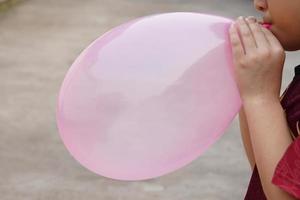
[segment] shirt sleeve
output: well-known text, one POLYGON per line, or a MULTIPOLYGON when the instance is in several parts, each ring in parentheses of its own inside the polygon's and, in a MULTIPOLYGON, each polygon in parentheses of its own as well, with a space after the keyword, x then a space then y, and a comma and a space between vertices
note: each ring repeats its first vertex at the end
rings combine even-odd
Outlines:
POLYGON ((290 145, 287 149, 283 156, 280 160, 275 169, 275 171, 272 178, 272 183, 276 185, 282 189, 295 197, 300 199, 300 137, 298 136, 290 145))

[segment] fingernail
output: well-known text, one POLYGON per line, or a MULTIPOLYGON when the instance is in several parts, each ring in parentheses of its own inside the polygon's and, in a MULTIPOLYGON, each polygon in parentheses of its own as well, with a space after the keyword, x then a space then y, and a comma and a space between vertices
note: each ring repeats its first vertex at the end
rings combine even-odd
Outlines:
POLYGON ((246 18, 247 21, 252 22, 256 22, 256 18, 252 16, 250 16, 246 18))
POLYGON ((253 16, 249 16, 246 18, 251 19, 252 19, 256 21, 256 17, 253 16))

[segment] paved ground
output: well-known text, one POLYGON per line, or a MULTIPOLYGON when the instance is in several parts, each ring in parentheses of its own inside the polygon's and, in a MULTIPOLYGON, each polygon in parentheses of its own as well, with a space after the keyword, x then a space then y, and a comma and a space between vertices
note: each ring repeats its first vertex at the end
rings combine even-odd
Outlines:
MULTIPOLYGON (((42 1, 26 0, 11 9, 0 12, 0 178, 0 200, 7 200, 67 200, 91 199, 108 200, 150 200, 154 199, 165 200, 221 200, 236 200, 243 199, 250 175, 250 170, 243 149, 239 131, 237 117, 221 139, 202 156, 188 166, 168 175, 159 178, 141 182, 119 182, 97 176, 79 165, 68 153, 60 140, 55 123, 55 113, 56 99, 61 82, 71 63, 88 44, 103 33, 111 28, 124 22, 137 17, 155 13, 177 11, 188 11, 209 13, 234 18, 240 15, 256 15, 252 7, 251 1, 243 0, 97 0, 78 1, 70 0, 52 0, 42 1)), ((294 53, 288 55, 288 60, 284 72, 283 89, 293 77, 293 66, 300 61, 294 53)))

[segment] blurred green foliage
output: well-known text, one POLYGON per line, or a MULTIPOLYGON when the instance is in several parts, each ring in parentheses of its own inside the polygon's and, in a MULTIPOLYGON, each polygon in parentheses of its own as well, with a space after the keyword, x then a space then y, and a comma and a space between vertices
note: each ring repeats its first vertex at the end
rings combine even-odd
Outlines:
POLYGON ((2 0, 2 1, 0 0, 0 12, 3 12, 7 10, 15 5, 20 2, 24 0, 2 0))

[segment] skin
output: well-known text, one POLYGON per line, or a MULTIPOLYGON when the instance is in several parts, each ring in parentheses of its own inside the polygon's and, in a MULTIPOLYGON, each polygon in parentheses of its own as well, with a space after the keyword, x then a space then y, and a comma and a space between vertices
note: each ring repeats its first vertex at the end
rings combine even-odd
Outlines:
POLYGON ((265 20, 272 23, 270 30, 263 27, 255 18, 251 17, 245 18, 241 17, 234 22, 229 31, 232 48, 235 74, 236 81, 242 98, 243 104, 240 114, 241 127, 243 140, 246 151, 251 167, 256 163, 259 173, 264 191, 269 200, 285 200, 296 199, 289 194, 272 183, 272 178, 276 167, 288 147, 293 141, 290 134, 284 111, 280 103, 280 92, 283 67, 285 59, 285 51, 292 51, 300 49, 300 0, 254 0, 254 7, 263 14, 265 20))
POLYGON ((263 14, 265 20, 272 23, 271 31, 280 42, 283 47, 286 51, 294 51, 300 49, 300 18, 299 10, 300 6, 300 0, 254 0, 254 6, 257 10, 263 14))

